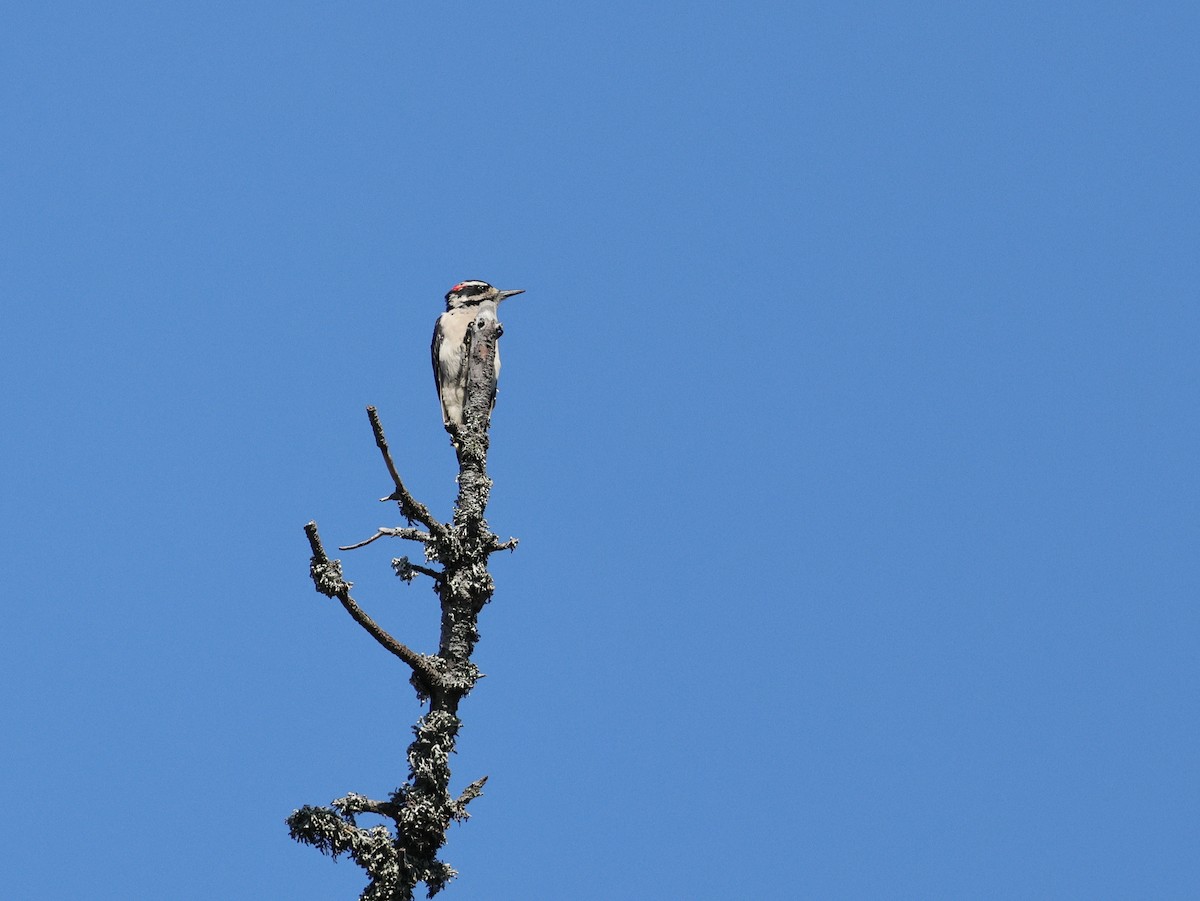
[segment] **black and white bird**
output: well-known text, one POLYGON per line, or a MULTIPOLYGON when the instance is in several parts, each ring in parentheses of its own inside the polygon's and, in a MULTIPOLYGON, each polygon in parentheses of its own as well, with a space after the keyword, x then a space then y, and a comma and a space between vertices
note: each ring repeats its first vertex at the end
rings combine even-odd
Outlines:
MULTIPOLYGON (((469 280, 455 284, 445 296, 446 310, 436 321, 431 348, 434 376, 442 408, 444 424, 448 431, 454 431, 462 427, 467 373, 465 339, 471 322, 481 316, 495 319, 497 305, 506 298, 523 293, 524 289, 512 290, 500 290, 483 281, 469 280)), ((498 345, 494 357, 495 376, 498 381, 501 365, 498 345)))

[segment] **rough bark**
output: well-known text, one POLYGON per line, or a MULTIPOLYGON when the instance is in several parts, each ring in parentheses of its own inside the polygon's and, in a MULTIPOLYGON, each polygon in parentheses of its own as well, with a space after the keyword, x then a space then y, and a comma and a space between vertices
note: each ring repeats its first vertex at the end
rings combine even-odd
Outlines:
POLYGON ((463 428, 450 433, 459 463, 459 490, 451 523, 441 523, 407 491, 395 466, 376 409, 367 407, 373 431, 395 489, 385 500, 396 501, 408 526, 380 528, 370 539, 341 549, 360 547, 384 536, 420 542, 428 567, 401 557, 392 561, 395 572, 407 582, 422 574, 431 578, 442 610, 437 654, 422 654, 407 647, 378 626, 349 595, 352 584, 344 579, 340 561, 327 557, 314 521, 305 526, 312 553, 310 570, 317 592, 336 599, 378 643, 412 669, 411 681, 421 702, 429 702, 429 709, 416 723, 407 755, 408 780, 381 802, 353 793, 332 801, 330 807, 303 806, 286 819, 293 838, 335 857, 345 853, 367 872, 370 882, 360 897, 363 901, 411 901, 416 885, 423 883, 432 898, 456 873, 438 857, 451 821, 467 819, 466 805, 480 794, 487 777, 479 778, 456 796, 451 793, 449 761, 461 727, 457 707, 482 675, 470 659, 479 636, 478 616, 493 594, 494 584, 487 568, 490 554, 517 546, 514 538, 502 543, 483 519, 492 485, 486 471, 491 406, 495 393, 493 358, 502 329, 494 317, 479 316, 467 337, 468 370, 463 428), (382 817, 389 825, 359 826, 355 818, 363 813, 382 817))

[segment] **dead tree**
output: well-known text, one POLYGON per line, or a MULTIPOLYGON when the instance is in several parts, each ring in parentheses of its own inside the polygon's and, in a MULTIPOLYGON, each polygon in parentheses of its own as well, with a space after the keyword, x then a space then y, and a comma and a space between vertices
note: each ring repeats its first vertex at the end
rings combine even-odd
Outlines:
POLYGON ((304 526, 312 551, 310 570, 317 592, 337 601, 378 643, 412 669, 410 680, 421 703, 429 702, 429 711, 418 719, 407 755, 409 779, 382 801, 353 793, 332 801, 330 807, 303 806, 286 819, 292 837, 336 858, 344 852, 365 870, 370 880, 359 901, 411 901, 417 883, 424 883, 431 898, 457 873, 438 857, 451 821, 467 819, 466 804, 480 795, 487 776, 472 782, 456 796, 451 793, 449 760, 460 728, 458 705, 482 675, 470 659, 478 638, 477 619, 495 589, 487 565, 491 554, 516 547, 516 538, 502 542, 483 519, 492 483, 486 474, 490 411, 495 392, 493 360, 502 328, 494 318, 480 317, 470 326, 466 343, 468 366, 463 426, 451 432, 459 463, 458 494, 452 521, 444 524, 410 494, 397 472, 375 407, 367 408, 376 441, 395 488, 383 501, 396 501, 407 525, 381 528, 368 539, 340 550, 350 550, 389 536, 423 544, 426 567, 401 556, 391 562, 398 576, 406 581, 428 576, 439 599, 441 611, 440 640, 436 654, 423 654, 396 640, 363 611, 350 595, 352 584, 344 578, 340 561, 327 557, 314 521, 304 526), (359 826, 359 814, 376 814, 390 825, 359 826))

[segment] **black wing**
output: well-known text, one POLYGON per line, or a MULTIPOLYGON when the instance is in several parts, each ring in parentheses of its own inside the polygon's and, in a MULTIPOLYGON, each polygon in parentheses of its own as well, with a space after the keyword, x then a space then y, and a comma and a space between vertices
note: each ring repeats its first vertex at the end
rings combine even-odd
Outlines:
POLYGON ((431 346, 431 352, 432 366, 435 383, 435 390, 438 392, 439 404, 441 399, 441 385, 439 361, 440 351, 443 335, 443 330, 441 326, 440 316, 434 329, 431 346))

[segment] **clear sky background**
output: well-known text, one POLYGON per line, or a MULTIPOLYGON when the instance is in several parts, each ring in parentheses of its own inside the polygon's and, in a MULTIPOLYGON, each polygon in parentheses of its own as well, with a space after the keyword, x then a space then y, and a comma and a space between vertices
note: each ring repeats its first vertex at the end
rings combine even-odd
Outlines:
MULTIPOLYGON (((396 787, 418 708, 402 667, 310 584, 303 523, 315 517, 330 547, 399 521, 363 409, 377 404, 413 492, 448 517, 455 469, 434 396, 427 346, 446 289, 465 277, 529 291, 504 306, 504 372, 493 430, 491 526, 521 548, 494 559, 496 598, 482 616, 481 683, 466 703, 454 784, 492 777, 444 854, 461 872, 446 899, 1192 898, 1200 879, 1197 331, 1200 326, 1200 9, 1194 3, 604 3, 9 3, 0 17, 3 567, 0 890, 14 899, 355 899, 363 873, 290 841, 283 820, 295 806, 396 787)), ((379 544, 342 556, 360 602, 401 640, 433 649, 437 616, 428 584, 402 585, 387 566, 405 547, 379 544)))

